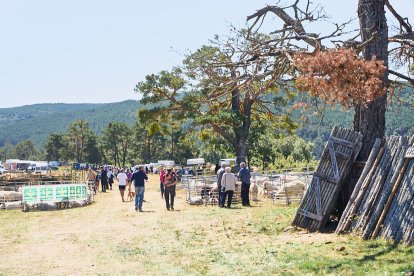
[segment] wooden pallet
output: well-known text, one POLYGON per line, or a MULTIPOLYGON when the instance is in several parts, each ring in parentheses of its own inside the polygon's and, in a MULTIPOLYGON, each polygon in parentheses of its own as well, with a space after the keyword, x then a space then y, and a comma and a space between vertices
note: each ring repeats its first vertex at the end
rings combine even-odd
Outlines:
POLYGON ((313 231, 317 231, 324 227, 334 207, 341 188, 350 172, 362 145, 362 134, 344 128, 334 127, 332 131, 326 146, 322 154, 318 167, 313 175, 313 178, 301 202, 298 210, 292 224, 313 231))

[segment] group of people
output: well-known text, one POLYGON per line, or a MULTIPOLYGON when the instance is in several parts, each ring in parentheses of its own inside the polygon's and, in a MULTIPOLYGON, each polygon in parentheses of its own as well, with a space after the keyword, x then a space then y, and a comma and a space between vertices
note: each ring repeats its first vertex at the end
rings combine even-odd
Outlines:
MULTIPOLYGON (((143 166, 136 166, 134 172, 128 169, 122 169, 102 167, 96 173, 91 169, 89 169, 86 179, 89 185, 93 185, 93 189, 95 193, 99 190, 99 184, 101 184, 102 193, 112 189, 115 177, 118 180, 120 193, 122 201, 125 202, 125 190, 128 185, 128 191, 131 191, 131 184, 134 183, 135 193, 135 210, 141 212, 144 200, 145 183, 148 178, 146 170, 143 166)), ((160 181, 161 197, 165 199, 166 209, 169 210, 174 210, 174 200, 176 191, 177 175, 169 166, 165 171, 163 167, 160 168, 160 181)))
POLYGON ((231 172, 231 167, 227 166, 226 162, 222 162, 221 167, 217 172, 217 180, 218 195, 218 206, 221 208, 225 207, 225 203, 227 199, 227 208, 231 208, 231 205, 234 192, 236 189, 237 180, 241 181, 241 193, 242 205, 250 207, 249 193, 250 185, 250 181, 251 175, 249 170, 244 162, 240 162, 240 170, 237 175, 237 176, 231 172))
MULTIPOLYGON (((123 184, 125 183, 125 187, 119 187, 121 192, 121 189, 126 187, 126 186, 131 179, 132 171, 128 169, 122 169, 114 168, 102 166, 95 171, 91 168, 89 168, 86 178, 89 185, 94 185, 93 189, 95 194, 99 191, 99 183, 101 186, 102 192, 106 192, 108 190, 112 190, 113 184, 115 179, 119 180, 118 175, 121 179, 126 178, 126 180, 121 180, 122 184, 119 186, 124 186, 123 184)), ((122 200, 124 201, 124 193, 122 192, 126 189, 123 189, 121 193, 122 200)))
MULTIPOLYGON (((128 169, 122 169, 101 167, 99 172, 95 174, 93 170, 89 169, 87 176, 88 183, 95 183, 93 188, 95 193, 99 190, 99 182, 103 193, 107 190, 112 190, 112 186, 115 178, 118 180, 120 193, 122 201, 124 201, 126 187, 128 186, 128 191, 131 191, 131 184, 134 183, 135 193, 135 211, 143 212, 142 206, 144 201, 145 183, 148 179, 146 169, 142 166, 136 166, 134 172, 128 169)), ((232 200, 236 187, 237 181, 241 181, 241 197, 243 206, 250 206, 249 194, 251 173, 244 162, 240 163, 240 169, 237 176, 231 172, 231 168, 225 162, 221 162, 221 168, 217 170, 218 206, 221 208, 225 207, 225 202, 227 208, 231 208, 232 200)), ((167 211, 174 210, 174 200, 176 192, 177 174, 171 167, 164 168, 160 167, 159 173, 160 179, 160 183, 161 199, 162 197, 165 201, 167 211)))
MULTIPOLYGON (((169 211, 174 209, 174 200, 176 192, 176 188, 177 178, 176 173, 169 166, 165 171, 163 167, 160 168, 160 183, 161 197, 165 199, 166 209, 169 211)), ((132 175, 131 180, 134 184, 135 188, 135 210, 142 212, 142 208, 145 189, 145 182, 148 178, 143 166, 138 166, 136 171, 132 175)))

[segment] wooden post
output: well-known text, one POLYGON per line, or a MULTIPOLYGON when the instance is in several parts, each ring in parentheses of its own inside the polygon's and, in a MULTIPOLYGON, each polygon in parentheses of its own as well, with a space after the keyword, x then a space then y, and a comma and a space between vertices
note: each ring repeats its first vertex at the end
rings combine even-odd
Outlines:
POLYGON ((380 217, 378 222, 372 235, 373 239, 377 237, 380 229, 385 218, 388 212, 390 206, 398 189, 410 159, 414 158, 414 148, 410 147, 406 152, 404 164, 400 172, 389 197, 383 210, 380 217))
POLYGON ((343 232, 343 231, 347 231, 351 223, 351 217, 356 211, 359 207, 364 194, 367 188, 371 178, 373 174, 372 168, 375 168, 382 156, 384 149, 381 145, 383 140, 377 138, 375 142, 372 150, 359 179, 357 183, 346 207, 339 222, 336 231, 337 235, 343 232))

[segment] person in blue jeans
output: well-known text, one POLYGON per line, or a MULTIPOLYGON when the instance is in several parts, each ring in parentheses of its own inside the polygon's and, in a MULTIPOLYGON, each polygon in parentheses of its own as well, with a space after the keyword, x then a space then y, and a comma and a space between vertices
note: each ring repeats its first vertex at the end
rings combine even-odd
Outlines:
POLYGON ((135 187, 135 210, 140 212, 144 211, 142 209, 143 200, 144 198, 145 186, 145 180, 149 180, 144 170, 144 166, 137 166, 138 168, 133 174, 131 178, 131 182, 133 182, 135 187))

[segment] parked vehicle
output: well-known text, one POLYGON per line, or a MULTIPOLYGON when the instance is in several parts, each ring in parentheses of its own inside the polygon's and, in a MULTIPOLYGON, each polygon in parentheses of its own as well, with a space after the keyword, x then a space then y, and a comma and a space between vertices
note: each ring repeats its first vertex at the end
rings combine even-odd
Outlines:
POLYGON ((158 160, 157 163, 161 166, 174 166, 175 164, 176 163, 172 160, 158 160))
POLYGON ((29 171, 36 172, 47 172, 50 168, 51 166, 46 162, 35 162, 30 165, 27 170, 29 171))
POLYGON ((236 165, 236 158, 228 158, 226 159, 220 159, 219 164, 222 164, 220 163, 225 162, 228 166, 232 167, 232 166, 236 165))
POLYGON ((206 164, 205 163, 205 162, 204 158, 196 158, 192 159, 187 159, 187 166, 202 165, 206 164))
POLYGON ((3 166, 0 166, 0 174, 4 174, 8 172, 3 166))

